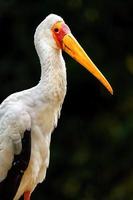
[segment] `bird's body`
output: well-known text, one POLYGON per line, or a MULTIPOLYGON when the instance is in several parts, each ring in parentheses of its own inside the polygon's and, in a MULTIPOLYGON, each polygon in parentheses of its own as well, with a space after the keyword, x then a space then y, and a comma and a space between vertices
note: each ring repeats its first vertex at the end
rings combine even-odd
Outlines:
MULTIPOLYGON (((57 124, 58 118, 59 118, 62 105, 66 92, 66 69, 64 60, 62 56, 62 51, 57 45, 55 40, 50 38, 52 37, 51 26, 58 22, 63 22, 63 19, 61 17, 54 15, 50 15, 37 27, 34 39, 36 49, 40 60, 41 68, 41 77, 40 81, 37 86, 27 90, 10 95, 0 106, 0 175, 0 189, 3 182, 7 178, 9 174, 8 172, 17 161, 13 162, 15 155, 19 155, 24 148, 22 145, 22 139, 24 136, 25 131, 30 131, 28 132, 31 136, 31 146, 29 155, 30 155, 23 172, 19 177, 20 178, 17 184, 18 185, 14 191, 12 199, 6 196, 1 196, 1 189, 0 192, 0 199, 7 200, 18 200, 24 193, 28 191, 32 193, 37 184, 42 182, 45 177, 47 168, 49 164, 49 151, 51 136, 52 131, 53 131, 57 124)), ((6 184, 6 187, 12 187, 14 186, 6 184)), ((16 179, 15 175, 13 175, 16 185, 16 179)), ((11 183, 10 180, 7 183, 11 183)), ((67 32, 65 26, 65 31, 67 32)), ((24 163, 24 157, 23 160, 24 163)))
MULTIPOLYGON (((27 190, 32 191, 39 182, 42 182, 45 177, 46 172, 49 162, 49 149, 51 134, 54 128, 57 124, 58 117, 60 116, 60 112, 66 91, 66 70, 64 61, 60 51, 48 51, 43 50, 44 45, 41 52, 42 58, 42 68, 41 79, 38 85, 28 90, 16 93, 10 96, 1 104, 0 111, 0 127, 2 127, 2 122, 4 122, 4 126, 3 129, 7 129, 7 126, 12 122, 14 117, 15 125, 10 126, 16 129, 18 125, 18 130, 14 132, 17 134, 22 132, 22 135, 27 128, 27 130, 31 129, 32 146, 31 151, 31 156, 30 160, 29 165, 22 179, 20 186, 16 195, 15 200, 19 199, 22 194, 27 190), (46 69, 47 64, 47 72, 43 67, 44 65, 46 69), (55 63, 57 63, 57 67, 55 70, 55 63), (5 115, 6 119, 2 120, 5 115), (20 117, 20 122, 18 121, 20 117)), ((9 158, 8 161, 9 169, 11 166, 11 157, 8 153, 9 158)), ((1 169, 2 173, 8 168, 4 166, 4 169, 1 169)), ((12 133, 8 131, 9 137, 11 137, 12 133)), ((5 147, 7 147, 7 143, 5 143, 5 147)), ((19 140, 21 141, 19 136, 19 140)), ((14 155, 12 152, 12 156, 14 155)), ((1 129, 3 134, 2 128, 1 129)), ((20 149, 17 150, 20 151, 20 149)), ((4 172, 7 173, 7 171, 4 172)))
MULTIPOLYGON (((15 199, 16 200, 26 191, 33 191, 37 184, 42 182, 44 179, 46 174, 46 170, 49 164, 49 150, 52 130, 57 126, 57 121, 60 115, 61 108, 64 98, 66 91, 66 75, 64 63, 60 58, 62 58, 59 53, 59 60, 57 62, 60 60, 61 66, 57 65, 58 69, 56 69, 56 73, 54 73, 55 70, 51 68, 53 68, 55 60, 52 60, 53 56, 51 55, 47 61, 51 63, 51 65, 49 65, 49 69, 51 72, 50 76, 47 81, 51 81, 48 83, 43 82, 43 77, 40 82, 37 86, 30 90, 25 91, 24 97, 28 99, 24 106, 22 110, 25 110, 29 115, 31 119, 31 126, 32 146, 31 157, 28 168, 26 170, 16 196, 15 199), (56 79, 56 85, 54 82, 56 79), (48 88, 45 88, 47 84, 48 88), (46 95, 44 91, 47 91, 46 95), (56 87, 51 87, 53 85, 56 87)), ((45 58, 46 53, 43 57, 45 58)))

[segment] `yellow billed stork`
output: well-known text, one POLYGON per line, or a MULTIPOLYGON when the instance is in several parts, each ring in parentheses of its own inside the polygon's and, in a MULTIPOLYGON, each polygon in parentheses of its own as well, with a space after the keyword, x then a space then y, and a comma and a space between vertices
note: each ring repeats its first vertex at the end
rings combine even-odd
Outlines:
POLYGON ((50 14, 40 23, 35 32, 34 39, 35 47, 40 60, 41 68, 41 78, 39 83, 33 88, 12 94, 3 101, 0 106, 0 200, 17 200, 24 194, 24 200, 29 200, 31 194, 37 185, 44 180, 49 163, 50 145, 51 134, 53 130, 57 125, 57 123, 66 92, 66 69, 64 60, 62 56, 62 50, 68 53, 68 54, 88 70, 104 85, 112 95, 113 91, 109 83, 93 63, 79 44, 72 34, 69 28, 61 17, 53 14, 50 14))

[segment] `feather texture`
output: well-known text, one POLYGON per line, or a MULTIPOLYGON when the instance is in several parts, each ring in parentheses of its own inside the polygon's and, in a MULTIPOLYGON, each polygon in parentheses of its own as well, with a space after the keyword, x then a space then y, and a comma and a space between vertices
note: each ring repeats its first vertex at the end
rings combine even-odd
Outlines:
POLYGON ((22 150, 20 154, 19 155, 15 155, 14 158, 11 169, 8 172, 7 176, 0 184, 0 199, 7 200, 12 200, 14 197, 17 191, 21 181, 23 175, 28 166, 30 158, 31 150, 31 131, 26 130, 24 134, 24 136, 22 140, 22 150))
MULTIPOLYGON (((61 50, 57 48, 55 41, 51 37, 51 31, 50 29, 52 24, 63 19, 58 16, 54 15, 50 15, 40 24, 35 33, 34 41, 35 43, 35 47, 39 57, 41 66, 41 79, 38 85, 30 89, 10 95, 0 106, 0 174, 0 180, 1 184, 8 176, 12 170, 12 164, 14 159, 19 157, 23 151, 24 144, 23 139, 25 130, 31 130, 31 152, 29 164, 24 173, 19 180, 21 179, 19 187, 17 183, 15 187, 18 189, 13 200, 17 200, 27 191, 32 192, 38 183, 40 183, 44 180, 49 163, 50 146, 51 134, 57 124, 58 118, 59 118, 62 105, 66 92, 66 69, 64 59, 63 59, 61 50)), ((27 153, 29 156, 29 151, 27 153)), ((14 191, 13 194, 14 197, 14 191)))

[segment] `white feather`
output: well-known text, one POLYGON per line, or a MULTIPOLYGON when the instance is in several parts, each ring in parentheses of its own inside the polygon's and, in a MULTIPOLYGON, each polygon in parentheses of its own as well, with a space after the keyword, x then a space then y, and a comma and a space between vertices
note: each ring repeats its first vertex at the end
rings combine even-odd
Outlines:
POLYGON ((7 173, 11 166, 13 160, 14 154, 20 153, 21 149, 21 139, 25 130, 27 129, 31 129, 32 145, 31 153, 31 157, 29 165, 23 177, 20 185, 14 200, 18 200, 22 194, 26 191, 30 191, 32 192, 38 183, 43 181, 45 177, 47 168, 49 164, 49 148, 50 144, 51 134, 54 128, 57 124, 58 117, 59 117, 61 108, 66 92, 66 72, 65 63, 63 59, 61 50, 58 49, 54 40, 51 36, 51 27, 54 23, 58 21, 62 21, 61 17, 52 14, 47 17, 38 27, 36 30, 34 40, 36 49, 40 60, 41 66, 41 79, 38 85, 30 89, 14 94, 10 96, 1 104, 0 109, 0 176, 0 181, 6 177, 7 173))

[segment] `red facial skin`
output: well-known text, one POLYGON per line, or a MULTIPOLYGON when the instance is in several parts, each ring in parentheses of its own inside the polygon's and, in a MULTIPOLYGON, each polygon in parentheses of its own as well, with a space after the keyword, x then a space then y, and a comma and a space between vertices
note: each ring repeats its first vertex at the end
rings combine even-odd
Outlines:
POLYGON ((63 43, 63 39, 65 35, 70 33, 70 29, 69 28, 65 23, 61 22, 58 22, 54 24, 51 30, 52 30, 53 36, 55 40, 58 47, 62 49, 63 48, 62 41, 63 43))

